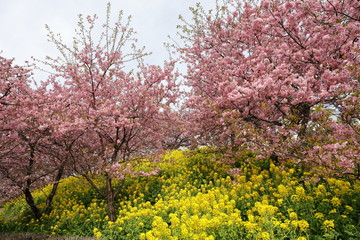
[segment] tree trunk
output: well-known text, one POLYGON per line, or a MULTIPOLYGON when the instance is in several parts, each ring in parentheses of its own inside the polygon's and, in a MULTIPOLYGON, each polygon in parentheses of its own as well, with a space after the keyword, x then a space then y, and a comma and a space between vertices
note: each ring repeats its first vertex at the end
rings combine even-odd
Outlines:
POLYGON ((52 201, 56 193, 59 182, 62 177, 65 166, 65 161, 59 168, 56 176, 54 180, 54 183, 51 192, 47 197, 46 202, 46 207, 44 212, 45 214, 49 214, 51 211, 51 209, 52 201))
POLYGON ((298 135, 301 138, 299 139, 303 139, 306 137, 307 127, 308 124, 310 119, 311 109, 310 105, 309 105, 305 103, 298 107, 300 123, 300 129, 298 135))
POLYGON ((36 218, 36 219, 40 219, 42 215, 41 211, 39 209, 36 205, 34 199, 30 190, 30 187, 32 183, 30 177, 33 172, 33 166, 35 161, 34 158, 35 157, 34 155, 35 149, 33 145, 29 143, 30 148, 31 150, 30 155, 29 164, 27 168, 27 176, 26 185, 23 191, 26 199, 26 201, 30 207, 36 218))
POLYGON ((112 187, 112 177, 107 174, 106 175, 106 197, 108 208, 108 216, 110 221, 115 222, 117 218, 116 210, 115 205, 115 198, 116 196, 112 187))
POLYGON ((24 192, 24 196, 25 194, 26 201, 30 207, 36 218, 36 219, 40 219, 42 215, 41 211, 38 208, 35 203, 32 195, 28 187, 26 187, 23 192, 24 192))

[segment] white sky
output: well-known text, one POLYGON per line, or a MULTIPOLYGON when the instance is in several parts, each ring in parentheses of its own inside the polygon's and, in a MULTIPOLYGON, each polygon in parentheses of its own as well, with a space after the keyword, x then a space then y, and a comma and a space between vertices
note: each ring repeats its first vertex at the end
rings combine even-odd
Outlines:
POLYGON ((70 44, 74 33, 78 19, 78 14, 89 15, 97 14, 99 17, 97 23, 101 24, 105 22, 106 4, 110 1, 112 8, 112 17, 117 17, 119 10, 123 10, 125 16, 132 15, 132 26, 138 34, 136 36, 139 40, 139 46, 145 46, 147 51, 154 54, 146 59, 147 63, 161 65, 168 55, 163 45, 164 42, 169 42, 168 35, 176 39, 177 26, 180 22, 177 17, 181 15, 190 20, 191 16, 189 9, 190 6, 194 6, 196 2, 200 2, 205 9, 209 9, 215 7, 215 0, 100 0, 0 0, 0 48, 1 56, 8 58, 15 58, 15 64, 23 65, 26 60, 31 60, 31 56, 41 59, 48 55, 54 57, 59 56, 55 46, 47 41, 46 31, 44 25, 48 24, 54 32, 62 34, 64 40, 70 44))

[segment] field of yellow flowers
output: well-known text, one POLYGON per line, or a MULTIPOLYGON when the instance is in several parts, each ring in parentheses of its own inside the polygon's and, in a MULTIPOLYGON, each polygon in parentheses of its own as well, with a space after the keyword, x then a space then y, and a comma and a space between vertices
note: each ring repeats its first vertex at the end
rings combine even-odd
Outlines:
MULTIPOLYGON (((232 164, 221 164, 221 155, 213 153, 209 148, 191 151, 174 151, 165 155, 160 165, 162 171, 156 176, 131 178, 126 180, 118 201, 118 219, 114 222, 107 220, 106 205, 81 177, 72 176, 63 180, 57 193, 52 212, 40 221, 35 221, 22 198, 6 204, 0 215, 0 232, 34 232, 61 235, 94 236, 99 239, 139 239, 143 240, 168 239, 201 239, 205 240, 218 239, 256 239, 260 240, 281 239, 303 240, 308 239, 360 239, 360 182, 345 179, 323 178, 311 174, 297 165, 289 163, 281 167, 267 159, 258 161, 252 153, 245 153, 233 160, 232 164)), ((44 194, 50 190, 50 186, 36 192, 36 201, 44 201, 44 194)))

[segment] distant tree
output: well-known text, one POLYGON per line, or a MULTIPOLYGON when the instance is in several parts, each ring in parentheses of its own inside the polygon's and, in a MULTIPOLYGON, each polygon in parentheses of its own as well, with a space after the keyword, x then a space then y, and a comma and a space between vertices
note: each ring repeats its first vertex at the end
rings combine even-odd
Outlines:
POLYGON ((304 163, 318 166, 326 172, 333 168, 339 174, 354 174, 359 165, 360 154, 359 115, 359 72, 355 69, 359 68, 360 2, 349 0, 311 0, 295 1, 291 0, 251 1, 229 0, 212 12, 205 12, 200 5, 192 9, 194 22, 185 22, 180 28, 186 45, 179 49, 188 68, 186 80, 191 91, 187 104, 192 110, 192 122, 197 125, 191 128, 196 136, 205 143, 228 145, 232 148, 250 148, 268 156, 297 159, 304 163))
POLYGON ((53 137, 49 123, 50 117, 50 112, 44 111, 49 103, 43 87, 36 89, 31 89, 29 77, 31 71, 15 65, 13 65, 13 61, 0 57, 0 192, 2 201, 24 194, 26 201, 37 219, 41 218, 42 214, 51 212, 51 204, 60 180, 65 170, 66 164, 66 160, 61 153, 61 148, 56 145, 56 141, 53 137), (46 204, 44 208, 39 208, 33 197, 33 191, 40 187, 50 183, 54 183, 51 192, 45 196, 46 204))
POLYGON ((114 222, 116 218, 115 200, 122 186, 126 174, 143 176, 156 173, 156 168, 148 172, 136 170, 133 165, 143 157, 150 158, 150 154, 162 149, 162 138, 171 118, 171 106, 177 96, 176 75, 173 62, 165 63, 163 68, 153 65, 149 66, 143 63, 144 49, 138 49, 135 45, 134 31, 130 26, 130 18, 123 22, 123 15, 121 11, 118 19, 112 27, 110 21, 110 5, 108 5, 106 22, 103 26, 103 31, 97 40, 94 36, 96 16, 83 18, 80 14, 76 38, 72 47, 67 46, 49 29, 49 38, 57 47, 62 55, 60 58, 48 58, 46 62, 56 71, 51 77, 53 93, 57 95, 57 103, 53 106, 59 114, 54 119, 55 130, 63 141, 62 143, 69 155, 75 172, 84 176, 99 194, 107 201, 109 219, 114 222), (105 178, 107 187, 103 188, 94 181, 93 176, 101 176, 105 178), (136 66, 136 70, 127 71, 129 62, 136 66))

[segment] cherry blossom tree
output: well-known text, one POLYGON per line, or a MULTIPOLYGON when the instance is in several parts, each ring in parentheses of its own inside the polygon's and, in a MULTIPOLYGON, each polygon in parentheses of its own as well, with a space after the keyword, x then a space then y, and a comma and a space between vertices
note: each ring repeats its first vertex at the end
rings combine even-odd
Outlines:
POLYGON ((171 105, 175 100, 177 94, 176 75, 173 62, 165 62, 163 67, 144 64, 143 59, 146 54, 143 48, 137 48, 133 30, 130 26, 130 19, 124 20, 121 11, 118 20, 112 25, 110 21, 110 5, 108 5, 106 23, 102 25, 103 31, 98 39, 94 33, 98 30, 95 26, 96 16, 83 18, 80 14, 73 47, 66 46, 53 32, 49 30, 49 38, 57 47, 62 55, 58 58, 49 58, 45 61, 56 71, 51 77, 52 91, 56 97, 57 101, 53 106, 59 114, 53 118, 53 124, 58 135, 63 139, 62 143, 69 155, 75 172, 85 177, 98 194, 106 200, 108 205, 108 215, 111 222, 116 220, 115 200, 122 186, 123 181, 127 175, 143 176, 156 174, 156 167, 148 171, 136 169, 136 163, 144 157, 151 159, 150 154, 162 149, 162 138, 171 118, 171 105), (103 176, 107 186, 103 188, 94 180, 95 176, 103 176), (136 66, 136 70, 129 70, 129 62, 136 66))
POLYGON ((212 12, 207 12, 199 5, 193 9, 193 22, 186 22, 180 27, 185 44, 179 51, 188 67, 187 84, 192 89, 187 104, 192 110, 192 121, 198 125, 192 128, 194 135, 205 143, 228 145, 234 148, 246 147, 260 152, 265 156, 297 159, 304 163, 315 165, 327 171, 333 168, 342 173, 354 174, 359 163, 359 77, 357 69, 359 65, 360 5, 359 1, 343 0, 312 0, 294 1, 290 0, 248 1, 229 0, 212 12))
POLYGON ((0 196, 2 201, 24 194, 26 201, 37 219, 40 219, 43 214, 48 214, 51 210, 51 204, 60 180, 65 170, 66 164, 66 160, 61 153, 61 148, 56 145, 56 141, 53 137, 49 123, 50 117, 49 112, 45 111, 50 101, 45 92, 45 86, 34 89, 30 87, 30 70, 14 65, 13 61, 0 57, 0 142, 0 196), (50 193, 45 196, 46 203, 44 208, 40 208, 38 204, 33 197, 33 191, 49 183, 54 183, 50 193))

